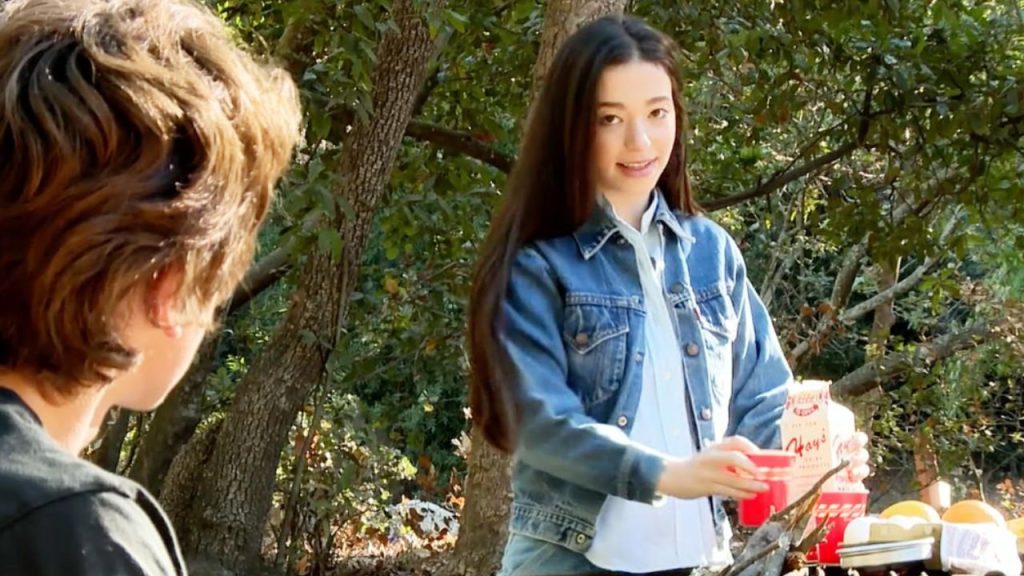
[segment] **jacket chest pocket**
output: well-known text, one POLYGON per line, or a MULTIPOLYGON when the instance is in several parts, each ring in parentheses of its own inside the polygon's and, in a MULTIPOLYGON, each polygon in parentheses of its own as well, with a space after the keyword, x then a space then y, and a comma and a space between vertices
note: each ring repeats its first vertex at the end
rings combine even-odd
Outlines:
MULTIPOLYGON (((687 324, 684 317, 695 318, 700 329, 701 346, 691 349, 694 353, 703 355, 706 366, 707 388, 713 403, 714 413, 727 415, 733 387, 733 344, 737 336, 738 317, 728 292, 723 284, 716 284, 701 288, 695 288, 693 292, 694 300, 681 295, 672 302, 681 325, 687 324)), ((716 424, 724 428, 727 418, 716 419, 716 424)), ((684 353, 688 356, 693 356, 685 346, 684 353)))
POLYGON ((602 297, 569 294, 566 299, 564 318, 563 335, 568 361, 568 378, 570 387, 574 389, 587 409, 614 396, 621 384, 624 372, 629 328, 628 310, 615 304, 615 300, 602 297))
POLYGON ((699 321, 709 347, 718 344, 730 347, 736 337, 738 319, 730 297, 724 285, 716 284, 705 288, 694 291, 696 299, 696 306, 699 313, 699 321))

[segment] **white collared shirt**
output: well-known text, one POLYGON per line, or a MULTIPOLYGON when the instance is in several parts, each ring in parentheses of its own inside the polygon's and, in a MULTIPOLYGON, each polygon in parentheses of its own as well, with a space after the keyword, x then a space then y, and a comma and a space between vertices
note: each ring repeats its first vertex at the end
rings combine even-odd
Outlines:
MULTIPOLYGON (((645 356, 643 366, 643 384, 638 407, 630 434, 632 440, 673 457, 687 458, 693 455, 695 449, 686 395, 681 355, 663 286, 665 236, 660 223, 653 224, 659 195, 652 193, 652 201, 643 215, 639 231, 621 219, 605 199, 601 199, 613 215, 619 230, 634 248, 646 305, 645 340, 645 356)), ((651 572, 678 568, 727 564, 732 561, 730 551, 717 546, 709 500, 705 498, 686 500, 667 498, 657 506, 608 496, 598 516, 594 541, 585 555, 590 562, 603 569, 632 572, 651 572)))

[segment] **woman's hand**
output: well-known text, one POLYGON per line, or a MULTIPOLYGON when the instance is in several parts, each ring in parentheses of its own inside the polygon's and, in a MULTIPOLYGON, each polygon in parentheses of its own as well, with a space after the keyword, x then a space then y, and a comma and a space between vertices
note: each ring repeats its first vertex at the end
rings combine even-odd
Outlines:
POLYGON ((682 460, 669 460, 658 483, 657 491, 665 495, 683 499, 690 499, 714 495, 740 499, 753 498, 757 493, 767 491, 768 485, 756 479, 759 475, 759 469, 744 454, 758 451, 758 447, 745 438, 739 436, 726 438, 689 458, 682 460))
POLYGON ((862 481, 870 475, 871 471, 869 464, 869 454, 866 448, 868 441, 867 435, 863 432, 857 432, 846 444, 846 457, 850 463, 847 469, 848 478, 852 482, 858 482, 862 481))

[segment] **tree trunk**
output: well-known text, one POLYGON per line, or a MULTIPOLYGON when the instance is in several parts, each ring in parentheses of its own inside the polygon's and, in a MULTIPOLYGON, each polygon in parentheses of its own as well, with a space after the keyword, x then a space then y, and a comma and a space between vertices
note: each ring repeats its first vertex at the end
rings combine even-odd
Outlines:
POLYGON ((471 433, 471 448, 465 485, 466 503, 460 519, 459 537, 450 558, 446 560, 441 576, 488 576, 495 573, 499 567, 504 545, 507 539, 507 528, 511 499, 509 472, 509 458, 488 444, 475 426, 471 433))
MULTIPOLYGON (((509 481, 509 458, 489 446, 474 426, 471 436, 471 447, 466 484, 466 505, 462 512, 458 542, 440 574, 447 576, 490 576, 499 568, 507 533, 511 496, 509 481)), ((533 81, 531 101, 535 101, 547 72, 558 49, 567 37, 584 24, 605 15, 623 12, 627 0, 552 0, 547 5, 539 50, 533 69, 533 81)))
POLYGON ((209 374, 213 367, 221 334, 211 334, 203 343, 189 371, 180 383, 154 413, 135 460, 129 469, 128 476, 143 485, 154 494, 161 494, 165 476, 172 462, 194 433, 202 418, 203 388, 209 374))
POLYGON ((161 504, 180 535, 186 536, 192 533, 190 513, 199 486, 202 473, 212 453, 215 441, 223 421, 218 421, 192 437, 170 464, 159 497, 161 504))
MULTIPOLYGON (((309 393, 325 374, 356 280, 377 203, 383 193, 429 62, 435 55, 437 43, 430 38, 423 12, 437 9, 444 1, 425 2, 398 0, 391 7, 396 26, 385 33, 378 48, 373 93, 373 115, 369 122, 355 125, 340 160, 341 183, 336 193, 353 207, 351 219, 339 213, 332 223, 341 237, 343 249, 339 259, 320 251, 309 256, 302 269, 288 314, 240 384, 234 402, 223 423, 189 509, 178 522, 191 528, 183 534, 183 547, 197 565, 217 565, 237 573, 254 570, 259 560, 265 523, 271 504, 275 475, 288 432, 309 393)), ((167 485, 164 492, 185 494, 189 491, 167 485)))
POLYGON ((628 0, 551 0, 545 9, 544 22, 537 58, 534 65, 532 75, 531 102, 535 101, 543 85, 543 81, 558 50, 566 38, 583 25, 603 16, 623 13, 628 0))
POLYGON ((125 438, 128 432, 132 412, 128 410, 115 408, 107 415, 99 435, 101 439, 99 445, 89 451, 86 458, 106 470, 117 473, 121 453, 125 438))
MULTIPOLYGON (((894 309, 895 298, 889 298, 875 308, 872 329, 870 333, 865 356, 866 361, 878 361, 884 358, 892 327, 896 320, 894 309)), ((882 392, 880 383, 859 398, 851 407, 862 427, 870 434, 870 424, 876 412, 882 392)), ((879 264, 877 273, 878 277, 878 292, 884 292, 895 286, 899 280, 901 265, 901 257, 891 257, 882 260, 879 264)))

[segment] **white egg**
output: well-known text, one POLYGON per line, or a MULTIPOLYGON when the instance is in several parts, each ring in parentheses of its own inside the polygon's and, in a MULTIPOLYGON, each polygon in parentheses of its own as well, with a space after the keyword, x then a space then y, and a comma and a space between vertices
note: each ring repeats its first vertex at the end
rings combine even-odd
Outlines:
POLYGON ((863 544, 868 542, 870 537, 870 526, 879 520, 870 516, 862 516, 854 519, 847 524, 844 534, 843 545, 850 545, 863 544))

